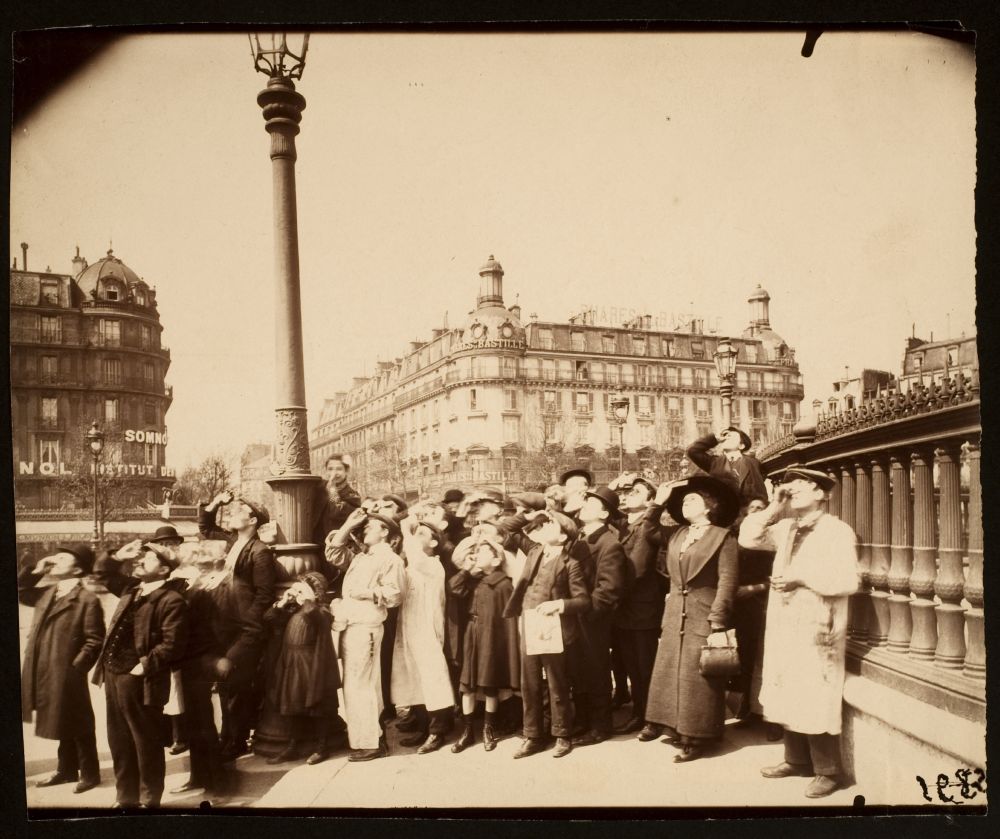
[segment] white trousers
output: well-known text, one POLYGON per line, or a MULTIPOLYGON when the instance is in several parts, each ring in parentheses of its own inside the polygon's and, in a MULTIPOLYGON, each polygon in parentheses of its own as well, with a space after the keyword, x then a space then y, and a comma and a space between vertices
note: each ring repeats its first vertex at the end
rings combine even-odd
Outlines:
POLYGON ((382 732, 379 721, 383 707, 381 683, 380 650, 384 626, 350 625, 343 632, 341 638, 341 650, 344 674, 343 682, 344 714, 347 723, 349 746, 353 749, 377 749, 382 732))

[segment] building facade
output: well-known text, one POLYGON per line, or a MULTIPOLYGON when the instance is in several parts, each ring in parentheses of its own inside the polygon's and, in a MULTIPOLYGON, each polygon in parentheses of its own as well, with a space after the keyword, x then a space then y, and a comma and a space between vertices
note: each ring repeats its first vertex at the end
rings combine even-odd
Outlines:
POLYGON ((844 376, 833 383, 830 391, 825 399, 815 399, 812 403, 814 412, 817 416, 822 413, 837 413, 853 409, 862 403, 876 397, 878 393, 894 385, 895 377, 891 372, 872 369, 862 369, 858 376, 851 377, 846 367, 844 376))
POLYGON ((97 470, 105 477, 105 491, 114 490, 113 506, 123 509, 163 503, 163 491, 173 485, 173 474, 166 464, 167 428, 165 422, 173 391, 164 381, 170 362, 170 352, 161 342, 162 331, 155 290, 110 251, 91 266, 77 251, 68 274, 26 270, 27 246, 23 244, 24 260, 19 271, 15 260, 10 276, 10 357, 13 460, 16 508, 20 511, 86 510, 92 503, 93 456, 84 435, 95 420, 106 438, 97 470))
MULTIPOLYGON (((599 325, 591 311, 562 323, 541 321, 533 315, 523 323, 520 305, 504 306, 502 268, 492 255, 479 271, 480 283, 476 306, 461 327, 435 329, 428 341, 412 342, 407 352, 394 360, 378 362, 373 376, 355 378, 351 388, 326 400, 309 438, 314 472, 333 451, 352 456, 352 483, 363 493, 401 492, 411 496, 452 486, 491 487, 509 491, 551 483, 563 468, 579 464, 591 468, 601 482, 619 472, 619 440, 623 440, 626 469, 652 469, 664 478, 681 475, 685 468, 684 449, 692 440, 721 426, 722 408, 714 355, 720 336, 704 333, 703 322, 693 318, 685 331, 656 331, 648 314, 614 326, 599 325), (619 394, 629 397, 630 414, 621 430, 609 403, 619 394)), ((770 328, 768 292, 758 286, 750 298, 751 324, 733 342, 739 353, 733 405, 733 420, 759 442, 788 433, 796 422, 804 388, 792 349, 770 328)))
POLYGON ((267 479, 274 476, 270 469, 274 459, 274 447, 272 443, 257 442, 247 445, 240 456, 239 491, 240 496, 255 503, 260 504, 273 511, 273 492, 270 485, 266 483, 267 479))
POLYGON ((907 389, 915 383, 926 384, 939 383, 960 373, 968 380, 978 376, 978 358, 976 336, 955 338, 935 341, 932 333, 929 341, 912 337, 907 339, 901 374, 899 380, 898 389, 907 389))

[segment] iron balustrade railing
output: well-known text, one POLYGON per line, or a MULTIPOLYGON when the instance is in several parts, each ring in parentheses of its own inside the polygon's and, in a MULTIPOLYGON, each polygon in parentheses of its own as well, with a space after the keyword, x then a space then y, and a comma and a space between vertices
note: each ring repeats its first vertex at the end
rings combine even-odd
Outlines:
POLYGON ((978 382, 958 374, 937 385, 913 387, 905 393, 890 392, 841 414, 820 416, 814 427, 802 422, 794 433, 762 449, 757 456, 772 477, 794 464, 805 464, 828 473, 834 482, 827 508, 855 530, 858 540, 860 587, 849 603, 849 654, 874 672, 892 672, 912 694, 947 704, 969 719, 985 719, 985 674, 982 505, 980 475, 981 422, 978 382))

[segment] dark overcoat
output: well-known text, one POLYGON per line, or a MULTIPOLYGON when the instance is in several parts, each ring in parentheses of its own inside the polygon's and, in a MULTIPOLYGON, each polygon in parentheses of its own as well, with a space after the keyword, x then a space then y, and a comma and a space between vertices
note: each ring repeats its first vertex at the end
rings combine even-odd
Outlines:
POLYGON ((62 598, 55 599, 55 586, 41 589, 33 588, 42 575, 33 574, 30 568, 19 576, 19 584, 25 587, 19 599, 27 605, 34 605, 33 621, 25 652, 21 684, 23 721, 30 722, 35 711, 35 735, 41 738, 58 740, 93 734, 95 722, 86 675, 97 661, 105 636, 103 612, 99 599, 80 584, 62 598))
MULTIPOLYGON (((218 610, 218 631, 220 639, 226 648, 226 658, 238 666, 255 667, 263 650, 264 642, 263 615, 275 601, 278 572, 278 566, 270 547, 254 535, 242 549, 233 568, 232 578, 220 584, 213 592, 218 610)), ((224 540, 231 548, 237 537, 236 533, 218 527, 215 522, 215 511, 209 512, 199 509, 199 532, 203 539, 224 540)))
POLYGON ((517 618, 504 618, 503 611, 513 591, 513 583, 500 569, 481 577, 474 577, 465 570, 459 571, 448 580, 448 587, 452 597, 466 604, 467 615, 460 682, 469 692, 483 688, 520 690, 520 660, 517 618))
POLYGON ((274 669, 267 674, 267 695, 270 705, 284 715, 327 716, 336 712, 338 704, 337 692, 341 685, 340 675, 331 635, 332 614, 326 608, 315 602, 283 607, 273 606, 264 614, 264 621, 271 631, 282 636, 281 648, 276 657, 274 669))
POLYGON ((713 455, 708 453, 720 443, 714 434, 709 434, 695 441, 687 450, 688 457, 700 468, 711 476, 730 482, 738 490, 741 510, 745 510, 750 501, 757 499, 767 503, 768 497, 760 462, 754 456, 745 454, 732 463, 722 454, 713 455))
POLYGON ((590 534, 580 536, 579 543, 587 546, 591 556, 590 571, 593 575, 590 584, 592 607, 585 619, 593 622, 604 621, 609 623, 623 596, 625 589, 628 562, 617 531, 605 523, 590 534))
POLYGON ((456 597, 448 583, 459 570, 453 563, 452 557, 457 544, 451 540, 451 531, 447 531, 438 546, 438 556, 444 570, 445 582, 445 633, 443 649, 451 669, 461 668, 463 652, 462 648, 467 616, 467 604, 460 598, 456 597))
POLYGON ((696 738, 715 738, 722 735, 725 716, 724 705, 726 678, 704 678, 699 671, 700 653, 713 624, 730 628, 733 602, 738 581, 737 542, 728 529, 710 526, 704 535, 682 555, 679 550, 689 528, 683 526, 671 537, 667 550, 667 569, 671 582, 671 592, 666 601, 660 638, 650 685, 646 713, 647 721, 668 726, 681 735, 696 738))
POLYGON ((635 521, 627 524, 622 532, 621 544, 628 559, 623 597, 614 618, 613 625, 620 629, 635 631, 642 630, 658 630, 661 624, 667 587, 664 577, 656 571, 656 556, 659 549, 659 540, 650 537, 652 530, 649 521, 652 513, 648 510, 635 521))
MULTIPOLYGON (((150 593, 136 608, 134 618, 134 644, 143 668, 143 705, 162 708, 169 699, 172 668, 180 663, 187 647, 188 625, 187 604, 183 596, 173 587, 165 584, 150 593)), ((108 629, 105 645, 114 634, 121 617, 138 593, 139 585, 134 585, 122 595, 108 629)), ((93 684, 102 685, 104 680, 103 660, 94 671, 93 684)))
POLYGON ((328 534, 341 528, 352 511, 360 506, 361 498, 355 489, 346 482, 335 490, 333 495, 327 484, 317 484, 312 501, 312 525, 313 541, 322 547, 328 534))

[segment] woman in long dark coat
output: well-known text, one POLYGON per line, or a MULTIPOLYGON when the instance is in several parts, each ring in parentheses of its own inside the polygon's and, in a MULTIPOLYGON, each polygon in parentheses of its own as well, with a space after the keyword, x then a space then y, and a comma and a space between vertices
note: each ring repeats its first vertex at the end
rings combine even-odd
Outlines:
POLYGON ((724 726, 726 677, 703 677, 699 668, 701 649, 711 636, 730 627, 733 600, 738 582, 737 542, 728 529, 738 510, 738 496, 728 484, 708 476, 696 476, 674 486, 667 500, 667 509, 675 520, 687 523, 673 534, 668 545, 666 566, 672 587, 666 601, 661 634, 650 685, 646 714, 647 724, 638 739, 649 740, 666 731, 669 741, 681 749, 674 762, 685 762, 701 756, 711 743, 721 738, 724 726))
POLYGON ((316 750, 307 759, 307 763, 316 764, 326 759, 330 746, 328 740, 332 718, 336 717, 338 709, 337 691, 340 686, 339 671, 331 636, 332 614, 317 601, 327 592, 325 578, 319 572, 310 572, 303 575, 264 615, 264 621, 275 631, 284 626, 281 648, 267 686, 267 702, 280 714, 290 718, 291 738, 289 744, 280 754, 268 759, 269 764, 298 758, 301 744, 313 739, 317 742, 316 750))
POLYGON ((513 592, 513 584, 503 570, 504 551, 502 545, 491 540, 485 540, 460 559, 463 567, 449 579, 448 585, 454 599, 465 604, 468 616, 463 643, 463 661, 459 686, 462 693, 463 731, 451 751, 458 754, 474 742, 472 719, 477 701, 481 699, 485 705, 483 739, 485 751, 492 751, 496 747, 495 718, 500 704, 520 689, 520 656, 516 618, 503 618, 504 609, 513 592))
POLYGON ((31 722, 34 711, 35 736, 59 741, 57 771, 38 786, 50 786, 79 780, 74 792, 81 793, 98 786, 100 778, 95 732, 95 721, 86 675, 97 661, 104 641, 105 631, 102 607, 96 595, 84 588, 80 578, 91 572, 94 562, 93 552, 85 545, 64 550, 22 570, 18 577, 19 601, 34 608, 32 628, 26 647, 22 675, 22 713, 24 722, 31 722), (47 576, 56 583, 46 588, 37 588, 38 583, 47 576))

